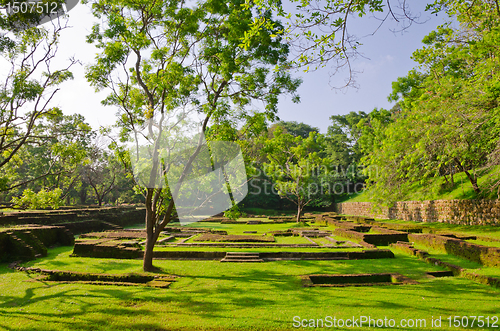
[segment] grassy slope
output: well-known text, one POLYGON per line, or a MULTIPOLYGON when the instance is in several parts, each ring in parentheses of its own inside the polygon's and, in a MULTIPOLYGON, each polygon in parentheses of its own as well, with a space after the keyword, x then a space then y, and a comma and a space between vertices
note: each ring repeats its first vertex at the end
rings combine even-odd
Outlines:
MULTIPOLYGON (((444 177, 438 177, 425 184, 415 184, 412 189, 413 193, 401 199, 401 201, 416 201, 433 200, 472 199, 478 198, 472 187, 472 186, 465 173, 458 173, 454 175, 455 183, 455 187, 451 188, 443 188, 445 182, 444 177)), ((481 174, 478 180, 479 187, 485 191, 488 191, 488 188, 491 182, 500 180, 500 166, 498 166, 493 168, 490 172, 481 174)), ((368 191, 362 193, 343 196, 336 202, 370 202, 368 191)), ((485 198, 497 199, 497 192, 485 192, 485 198)))

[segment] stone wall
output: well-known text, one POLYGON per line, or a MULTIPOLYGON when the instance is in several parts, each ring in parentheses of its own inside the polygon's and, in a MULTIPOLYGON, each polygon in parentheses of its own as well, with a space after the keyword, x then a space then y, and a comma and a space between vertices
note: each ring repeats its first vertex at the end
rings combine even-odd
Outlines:
POLYGON ((9 262, 17 260, 32 260, 38 257, 47 256, 47 248, 56 245, 72 246, 74 242, 73 234, 62 226, 23 226, 0 229, 0 262, 9 262))
POLYGON ((85 221, 92 220, 98 220, 122 226, 143 223, 145 218, 145 207, 139 208, 132 206, 120 206, 118 207, 84 208, 82 209, 60 210, 34 211, 25 211, 6 213, 0 212, 0 226, 9 226, 27 224, 52 225, 85 221))
POLYGON ((372 217, 382 219, 399 219, 420 222, 441 222, 458 224, 479 225, 500 225, 500 200, 433 200, 429 201, 404 201, 398 202, 391 208, 384 207, 377 210, 372 208, 372 203, 368 202, 354 202, 340 203, 336 204, 336 210, 339 214, 372 217))

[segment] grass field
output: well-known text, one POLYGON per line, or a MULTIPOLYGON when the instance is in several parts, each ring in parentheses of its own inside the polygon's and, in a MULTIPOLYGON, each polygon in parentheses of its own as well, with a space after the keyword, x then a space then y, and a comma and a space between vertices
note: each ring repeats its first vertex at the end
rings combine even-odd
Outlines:
MULTIPOLYGON (((298 316, 302 319, 323 319, 327 316, 342 318, 369 316, 373 318, 392 318, 396 320, 413 318, 426 319, 428 325, 424 328, 398 328, 398 330, 415 330, 430 329, 430 317, 476 315, 492 316, 499 314, 499 290, 463 279, 450 277, 430 279, 424 278, 424 271, 444 270, 407 256, 396 254, 396 259, 353 261, 288 261, 253 264, 236 264, 211 261, 156 261, 165 273, 178 275, 182 277, 168 289, 159 289, 143 287, 104 286, 34 282, 27 274, 12 271, 4 266, 0 267, 0 290, 2 294, 0 301, 0 328, 8 330, 293 330, 293 317, 298 316), (420 282, 420 285, 329 288, 302 288, 299 276, 304 274, 337 273, 363 273, 399 272, 420 282)), ((61 247, 50 251, 48 257, 26 264, 42 268, 85 272, 122 274, 141 271, 141 260, 116 260, 81 258, 70 258, 71 247, 61 247)))
MULTIPOLYGON (((430 279, 424 278, 424 271, 444 270, 398 253, 395 260, 335 261, 288 261, 253 264, 235 264, 210 261, 156 261, 164 272, 182 277, 168 289, 158 289, 142 287, 102 286, 75 284, 60 284, 33 282, 26 274, 9 270, 4 265, 0 269, 1 290, 0 315, 0 327, 9 330, 287 330, 293 329, 293 317, 320 319, 329 316, 340 318, 367 316, 374 318, 415 318, 426 319, 429 324, 431 316, 478 315, 491 316, 499 313, 498 290, 463 279, 450 277, 430 279), (363 273, 399 272, 419 281, 420 285, 329 288, 302 288, 299 276, 305 274, 336 273, 363 273)), ((112 260, 68 257, 71 251, 70 246, 50 250, 49 257, 27 264, 41 268, 100 273, 120 273, 140 272, 141 260, 112 260)), ((398 330, 415 330, 420 328, 398 328, 398 330)))
MULTIPOLYGON (((461 330, 462 328, 449 328, 447 317, 452 316, 490 316, 500 316, 500 290, 465 279, 452 277, 428 278, 424 272, 445 270, 395 251, 396 259, 332 261, 283 261, 259 263, 221 263, 217 261, 183 261, 159 260, 154 262, 164 273, 180 276, 168 289, 151 288, 141 286, 93 285, 74 283, 37 282, 32 275, 8 269, 5 264, 0 265, 0 329, 5 330, 296 330, 302 320, 308 327, 337 319, 359 319, 363 316, 375 319, 393 319, 397 330, 433 330, 431 319, 442 317, 442 330, 461 330), (355 287, 303 287, 300 276, 310 274, 381 273, 397 272, 420 282, 416 285, 355 287), (398 326, 404 318, 409 323, 427 323, 406 327, 398 326)), ((54 270, 118 274, 141 273, 142 261, 69 257, 73 247, 51 248, 47 257, 26 263, 23 265, 54 270)), ((249 230, 262 232, 288 228, 290 224, 253 225, 200 223, 196 226, 224 229, 233 234, 239 234, 249 230)), ((436 257, 462 266, 481 274, 500 275, 499 268, 484 268, 480 265, 438 252, 430 252, 436 257)), ((358 328, 332 328, 351 330, 372 330, 366 325, 358 328)), ((275 248, 257 248, 244 251, 275 251, 275 248)), ((285 249, 287 250, 312 251, 308 249, 285 249)), ((210 248, 210 250, 228 250, 223 248, 210 248)), ((313 251, 328 250, 321 248, 313 251)))
MULTIPOLYGON (((319 261, 282 261, 258 263, 221 263, 217 261, 187 261, 157 260, 155 264, 163 273, 180 276, 167 290, 140 286, 92 285, 76 283, 60 283, 36 281, 33 275, 13 271, 4 264, 0 264, 0 330, 296 330, 299 322, 305 319, 305 326, 331 321, 327 317, 345 320, 355 318, 359 324, 362 316, 378 319, 394 319, 394 330, 433 330, 431 319, 442 317, 442 330, 465 330, 448 326, 448 316, 485 316, 493 323, 493 316, 500 317, 500 290, 462 278, 453 277, 429 278, 424 272, 445 270, 394 250, 396 259, 319 261), (381 273, 398 272, 419 282, 415 285, 348 287, 303 287, 300 276, 311 274, 381 273), (420 324, 408 327, 399 326, 403 319, 420 324)), ((47 257, 23 264, 44 269, 112 274, 141 273, 142 260, 127 260, 69 257, 73 247, 51 248, 47 257)), ((434 256, 471 269, 493 275, 500 273, 498 268, 484 268, 477 264, 437 252, 430 252, 434 256)), ((226 224, 219 226, 233 233, 264 225, 249 226, 226 224)), ((380 330, 367 327, 362 327, 329 329, 360 330, 380 330)), ((254 251, 277 250, 260 248, 254 251)), ((298 329, 315 329, 309 326, 298 329)))

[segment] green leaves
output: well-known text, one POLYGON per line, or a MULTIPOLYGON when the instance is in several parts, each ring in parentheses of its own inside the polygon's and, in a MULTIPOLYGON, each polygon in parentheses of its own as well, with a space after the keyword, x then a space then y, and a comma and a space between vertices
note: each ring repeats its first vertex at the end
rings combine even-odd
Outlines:
POLYGON ((325 140, 323 136, 314 131, 310 131, 308 137, 286 133, 281 125, 277 125, 272 134, 272 138, 261 137, 261 143, 263 144, 262 153, 268 160, 263 164, 264 172, 272 181, 273 186, 281 197, 288 199, 297 205, 300 211, 305 206, 312 203, 318 206, 328 205, 330 203, 329 198, 331 184, 328 180, 330 174, 328 168, 330 161, 320 156, 325 147, 325 140))
MULTIPOLYGON (((260 11, 277 13, 278 17, 282 17, 284 22, 282 28, 272 35, 281 37, 295 49, 290 65, 302 67, 306 73, 310 69, 316 69, 324 66, 328 63, 334 63, 336 69, 346 65, 358 44, 348 32, 348 22, 354 14, 363 18, 367 13, 380 12, 384 11, 384 2, 380 0, 357 0, 353 1, 329 0, 318 3, 306 0, 292 0, 296 7, 293 12, 286 12, 281 1, 270 0, 266 1, 259 1, 246 1, 244 7, 249 9, 255 7, 260 11)), ((253 39, 264 29, 270 29, 270 18, 259 16, 254 19, 250 30, 241 37, 240 47, 247 49, 251 44, 253 39)))
POLYGON ((385 129, 379 147, 372 150, 365 160, 366 164, 377 166, 384 170, 370 178, 372 191, 377 201, 389 203, 404 198, 413 183, 425 183, 429 178, 465 172, 470 180, 476 192, 480 192, 475 171, 482 168, 488 168, 500 162, 495 156, 499 145, 500 130, 497 125, 499 119, 498 86, 500 62, 495 54, 499 54, 500 36, 497 28, 500 18, 495 9, 488 5, 487 1, 479 1, 465 5, 460 1, 439 1, 441 5, 445 4, 449 14, 461 23, 457 29, 451 29, 451 23, 444 24, 424 38, 425 47, 414 52, 412 58, 421 65, 417 68, 409 72, 408 76, 400 78, 393 85, 393 91, 388 100, 399 101, 401 111, 385 129))
POLYGON ((22 196, 18 198, 14 196, 11 201, 16 208, 32 209, 36 210, 49 208, 53 209, 57 209, 64 203, 61 199, 62 190, 58 188, 50 191, 46 191, 43 187, 39 192, 36 193, 29 189, 24 190, 22 196))
MULTIPOLYGON (((40 176, 47 176, 43 173, 30 172, 29 177, 22 173, 27 169, 32 170, 27 164, 28 159, 34 163, 39 162, 36 157, 27 158, 30 149, 49 145, 53 137, 46 135, 38 129, 43 122, 50 121, 61 115, 60 109, 51 105, 58 90, 57 86, 65 81, 74 78, 69 69, 76 62, 72 59, 66 67, 56 68, 52 60, 56 54, 60 31, 65 29, 55 22, 50 30, 40 27, 36 27, 5 34, 0 41, 0 49, 9 66, 0 89, 0 167, 2 171, 2 186, 0 190, 5 191, 21 186, 25 182, 31 183, 40 176)), ((52 166, 48 163, 49 173, 52 166)))

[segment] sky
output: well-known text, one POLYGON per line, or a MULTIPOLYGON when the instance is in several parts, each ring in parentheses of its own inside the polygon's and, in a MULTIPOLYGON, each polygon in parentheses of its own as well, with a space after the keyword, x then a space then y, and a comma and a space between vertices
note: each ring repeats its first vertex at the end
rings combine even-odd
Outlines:
MULTIPOLYGON (((359 38, 362 44, 359 50, 362 55, 352 62, 354 70, 358 72, 356 79, 357 88, 351 88, 340 90, 336 88, 342 86, 346 76, 346 72, 331 76, 329 67, 306 73, 302 71, 293 72, 293 77, 301 77, 303 81, 298 91, 302 102, 293 104, 289 96, 280 97, 278 116, 281 120, 303 122, 320 129, 325 134, 330 123, 329 116, 346 114, 352 111, 362 111, 369 112, 376 107, 390 109, 393 105, 386 98, 391 92, 391 83, 399 77, 404 76, 416 65, 410 58, 412 52, 422 46, 421 39, 443 22, 443 18, 423 11, 425 2, 417 0, 408 1, 414 15, 421 15, 418 19, 419 24, 414 24, 404 31, 394 32, 401 29, 400 24, 391 20, 387 22, 373 34, 380 22, 374 17, 354 19, 349 26, 350 32, 359 38)), ((96 130, 100 126, 108 126, 115 123, 117 109, 102 106, 100 102, 108 94, 104 92, 96 93, 93 87, 89 86, 84 76, 84 67, 92 62, 97 51, 94 46, 85 42, 85 38, 89 33, 93 23, 97 21, 92 15, 88 6, 80 3, 69 13, 69 23, 71 27, 62 33, 58 57, 63 60, 73 56, 83 64, 73 67, 74 80, 62 84, 56 103, 66 114, 81 113, 96 130)))

